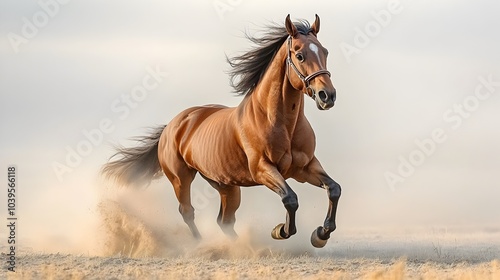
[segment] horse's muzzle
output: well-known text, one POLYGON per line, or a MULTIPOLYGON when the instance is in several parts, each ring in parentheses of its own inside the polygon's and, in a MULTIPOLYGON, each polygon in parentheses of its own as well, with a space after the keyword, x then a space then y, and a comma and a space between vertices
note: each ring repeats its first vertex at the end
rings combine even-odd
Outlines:
POLYGON ((319 90, 315 96, 316 106, 317 104, 318 109, 323 110, 327 110, 333 107, 335 103, 336 97, 336 91, 335 89, 331 92, 329 92, 325 90, 319 90))

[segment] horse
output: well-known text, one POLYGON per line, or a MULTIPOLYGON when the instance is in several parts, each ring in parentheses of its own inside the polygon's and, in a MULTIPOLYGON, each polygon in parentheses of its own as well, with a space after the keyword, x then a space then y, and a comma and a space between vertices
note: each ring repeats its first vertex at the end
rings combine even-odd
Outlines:
POLYGON ((234 228, 236 212, 240 205, 241 195, 239 188, 262 185, 279 195, 286 211, 286 220, 271 231, 272 238, 279 240, 287 239, 296 233, 295 215, 299 206, 297 196, 286 180, 291 178, 301 183, 307 183, 326 190, 329 202, 326 218, 323 225, 315 229, 311 236, 311 244, 318 248, 324 247, 336 227, 335 217, 342 188, 326 172, 315 155, 315 134, 304 113, 305 95, 311 96, 319 110, 327 110, 333 107, 336 99, 336 90, 330 78, 332 74, 326 69, 328 50, 316 39, 320 29, 320 19, 317 14, 312 25, 304 20, 293 23, 288 14, 284 27, 279 25, 268 26, 269 30, 259 37, 247 36, 256 46, 244 54, 230 58, 226 57, 231 68, 229 72, 231 85, 237 94, 245 96, 237 107, 218 105, 197 106, 186 109, 173 118, 168 124, 156 128, 147 136, 136 138, 140 143, 138 147, 127 148, 121 147, 102 168, 102 174, 124 185, 145 186, 163 172, 172 185, 179 203, 179 211, 194 237, 199 240, 201 236, 194 221, 194 211, 190 196, 191 183, 198 172, 220 195, 220 210, 216 221, 227 236, 237 238, 234 228), (111 161, 118 154, 119 159, 111 161))

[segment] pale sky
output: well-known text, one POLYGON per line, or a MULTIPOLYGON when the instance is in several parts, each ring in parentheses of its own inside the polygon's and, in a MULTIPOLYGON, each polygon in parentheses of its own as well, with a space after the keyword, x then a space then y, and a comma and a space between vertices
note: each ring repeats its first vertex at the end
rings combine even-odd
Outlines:
MULTIPOLYGON (((9 0, 0 2, 0 93, 1 166, 15 165, 19 168, 20 212, 27 229, 46 231, 49 235, 67 222, 54 218, 61 210, 75 218, 91 215, 96 189, 93 185, 99 168, 112 153, 112 144, 132 144, 126 139, 144 133, 148 127, 166 123, 184 108, 201 104, 214 103, 236 106, 243 98, 234 96, 228 82, 226 56, 233 56, 253 47, 243 36, 244 31, 254 34, 269 22, 283 23, 287 13, 294 19, 306 19, 312 22, 316 12, 321 18, 319 40, 329 51, 328 67, 337 90, 337 103, 330 111, 318 111, 311 100, 306 100, 306 113, 317 135, 317 155, 325 169, 344 187, 338 213, 339 227, 438 225, 451 226, 500 225, 498 218, 500 190, 498 175, 500 167, 500 70, 499 3, 492 1, 253 1, 103 1, 61 0, 21 1, 9 0), (103 120, 109 129, 72 168, 66 161, 71 149, 75 150, 103 120), (145 77, 156 71, 160 73, 151 89, 138 100, 130 100, 133 89, 143 84, 145 77), (73 171, 58 176, 54 169, 55 161, 73 171), (433 134, 439 135, 429 143, 433 134)), ((242 214, 253 210, 253 216, 267 217, 262 207, 282 208, 279 198, 266 189, 261 187, 243 192, 242 214)), ((294 182, 289 182, 299 195, 300 209, 322 224, 325 210, 311 210, 313 205, 327 203, 325 194, 294 182)), ((170 188, 166 193, 165 202, 176 204, 170 188)), ((164 177, 158 184, 172 188, 164 177)), ((282 209, 273 221, 284 218, 282 209)), ((212 206, 218 210, 218 201, 214 198, 212 206)), ((237 223, 245 224, 245 214, 237 223)), ((216 214, 211 213, 210 222, 214 221, 216 214)), ((2 206, 6 198, 1 192, 2 206)))

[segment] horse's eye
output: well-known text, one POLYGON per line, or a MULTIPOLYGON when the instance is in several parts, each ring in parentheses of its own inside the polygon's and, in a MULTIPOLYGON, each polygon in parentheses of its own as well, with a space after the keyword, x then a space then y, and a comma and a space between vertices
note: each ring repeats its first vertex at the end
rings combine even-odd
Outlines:
POLYGON ((299 62, 303 62, 304 61, 304 57, 303 57, 302 53, 298 53, 297 52, 296 57, 299 62))

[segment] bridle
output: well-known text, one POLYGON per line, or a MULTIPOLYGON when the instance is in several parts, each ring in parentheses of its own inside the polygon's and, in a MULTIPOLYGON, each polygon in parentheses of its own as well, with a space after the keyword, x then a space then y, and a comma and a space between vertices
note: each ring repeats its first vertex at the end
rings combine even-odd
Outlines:
POLYGON ((307 76, 304 76, 298 69, 293 62, 291 58, 291 44, 292 38, 290 35, 287 40, 288 47, 287 66, 287 76, 290 77, 289 74, 289 69, 291 65, 291 67, 300 79, 301 79, 305 86, 305 93, 313 99, 315 99, 315 94, 314 90, 310 87, 310 81, 316 77, 325 74, 331 77, 331 73, 327 70, 326 69, 322 69, 311 74, 307 76), (308 93, 310 92, 311 94, 308 93))

